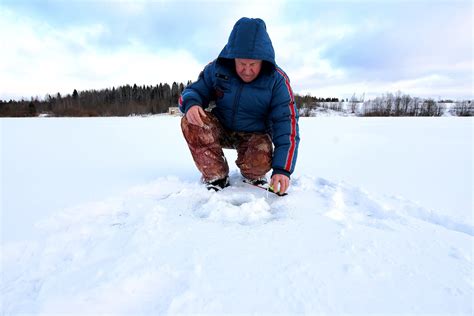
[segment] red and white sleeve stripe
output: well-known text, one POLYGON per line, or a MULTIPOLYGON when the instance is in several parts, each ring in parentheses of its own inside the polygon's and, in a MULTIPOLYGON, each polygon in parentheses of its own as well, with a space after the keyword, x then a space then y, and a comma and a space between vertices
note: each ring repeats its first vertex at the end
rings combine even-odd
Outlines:
POLYGON ((287 156, 285 166, 285 170, 291 172, 294 157, 296 149, 296 138, 297 134, 296 127, 297 123, 296 118, 296 107, 293 92, 291 88, 289 78, 281 69, 277 68, 277 71, 283 76, 285 80, 285 84, 288 91, 290 97, 290 101, 288 105, 290 113, 290 118, 291 130, 289 138, 290 144, 289 150, 287 156))

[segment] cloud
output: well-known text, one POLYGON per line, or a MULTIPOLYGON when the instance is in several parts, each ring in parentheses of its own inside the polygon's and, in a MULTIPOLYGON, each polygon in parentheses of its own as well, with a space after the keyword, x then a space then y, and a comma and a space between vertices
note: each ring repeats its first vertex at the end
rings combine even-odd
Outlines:
POLYGON ((107 1, 7 1, 0 5, 0 37, 7 46, 0 53, 0 80, 7 83, 0 92, 0 98, 40 95, 59 91, 69 93, 74 89, 103 88, 121 84, 153 84, 165 82, 194 80, 205 65, 217 56, 225 44, 235 22, 242 16, 264 18, 275 48, 277 63, 290 75, 294 92, 325 96, 349 97, 355 92, 374 96, 400 89, 405 93, 456 98, 472 97, 473 50, 472 45, 472 5, 470 1, 326 1, 246 1, 173 1, 169 0, 107 1))
POLYGON ((111 50, 99 50, 94 44, 105 34, 110 31, 106 25, 96 24, 58 29, 45 22, 39 22, 4 10, 0 14, 0 37, 9 45, 3 52, 0 61, 0 80, 3 84, 0 98, 17 98, 25 95, 27 90, 27 96, 36 95, 42 97, 48 93, 53 94, 57 92, 66 93, 72 93, 73 89, 83 90, 90 89, 98 89, 125 84, 133 83, 151 85, 161 82, 187 82, 187 80, 196 78, 202 66, 191 53, 183 49, 151 49, 138 42, 129 41, 128 45, 111 50))
POLYGON ((285 11, 285 16, 294 19, 291 25, 281 25, 277 37, 277 56, 282 57, 279 62, 287 67, 295 91, 321 96, 351 96, 353 92, 374 96, 400 89, 406 92, 428 97, 440 96, 459 98, 473 98, 472 82, 473 64, 472 35, 472 3, 465 1, 435 1, 431 2, 423 1, 319 1, 317 2, 305 2, 305 6, 295 7, 289 4, 285 11))
MULTIPOLYGON (((83 90, 132 83, 155 84, 159 82, 165 82, 194 80, 205 65, 216 57, 224 46, 235 22, 241 17, 264 11, 269 2, 258 3, 250 2, 245 7, 238 4, 213 1, 201 3, 197 2, 147 1, 130 2, 126 1, 77 2, 51 1, 42 2, 11 2, 8 8, 0 6, 0 37, 9 44, 10 49, 0 52, 0 80, 7 83, 0 92, 1 99, 35 96, 43 97, 46 93, 71 93, 73 89, 83 90), (214 13, 226 7, 225 13, 216 19, 214 13)), ((270 18, 277 10, 279 1, 275 1, 272 9, 267 9, 264 16, 270 18)))

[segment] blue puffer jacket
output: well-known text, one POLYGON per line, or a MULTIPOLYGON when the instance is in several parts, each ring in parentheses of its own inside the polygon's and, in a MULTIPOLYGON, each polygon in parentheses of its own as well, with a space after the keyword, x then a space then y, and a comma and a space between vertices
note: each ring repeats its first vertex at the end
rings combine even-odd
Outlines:
POLYGON ((192 105, 199 105, 206 109, 211 101, 215 101, 216 105, 212 111, 226 129, 234 131, 265 133, 270 133, 275 148, 272 164, 273 174, 283 174, 289 176, 293 172, 297 158, 299 139, 298 114, 288 76, 276 64, 274 50, 263 19, 256 19, 242 18, 235 25, 232 31, 227 44, 219 55, 217 59, 207 65, 201 73, 197 81, 186 87, 179 100, 179 107, 184 114, 192 105), (248 84, 242 81, 235 70, 234 58, 263 60, 262 70, 257 78, 248 84))

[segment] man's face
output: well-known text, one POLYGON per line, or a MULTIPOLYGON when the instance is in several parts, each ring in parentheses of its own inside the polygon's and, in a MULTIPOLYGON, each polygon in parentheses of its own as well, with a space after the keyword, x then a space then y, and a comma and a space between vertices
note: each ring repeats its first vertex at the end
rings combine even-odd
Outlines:
POLYGON ((239 76, 244 82, 248 83, 252 81, 257 77, 261 70, 262 64, 262 60, 248 59, 241 59, 237 58, 235 59, 236 71, 239 76))

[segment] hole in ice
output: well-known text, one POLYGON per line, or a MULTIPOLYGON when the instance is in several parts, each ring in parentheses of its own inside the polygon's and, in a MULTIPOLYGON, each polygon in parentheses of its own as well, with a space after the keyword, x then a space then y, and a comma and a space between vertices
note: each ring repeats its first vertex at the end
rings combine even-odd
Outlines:
POLYGON ((249 195, 233 195, 223 200, 230 204, 236 206, 241 206, 244 204, 254 201, 255 199, 253 196, 249 195))
POLYGON ((270 205, 266 202, 264 198, 257 198, 251 194, 239 194, 221 195, 218 194, 210 196, 212 197, 205 203, 196 208, 195 213, 198 217, 211 219, 216 221, 233 222, 243 224, 251 224, 269 220, 272 217, 270 205))

